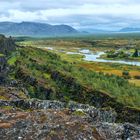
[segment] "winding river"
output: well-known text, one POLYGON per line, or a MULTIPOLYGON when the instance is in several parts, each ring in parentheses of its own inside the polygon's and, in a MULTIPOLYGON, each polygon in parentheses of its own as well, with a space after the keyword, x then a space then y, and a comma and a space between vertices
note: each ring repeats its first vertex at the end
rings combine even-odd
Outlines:
POLYGON ((113 63, 128 64, 129 65, 140 66, 140 62, 134 61, 119 60, 112 60, 100 59, 100 56, 106 53, 102 52, 100 52, 94 53, 90 52, 90 50, 86 49, 82 49, 84 50, 79 51, 79 55, 80 53, 85 56, 84 57, 83 59, 87 61, 91 61, 100 62, 109 63, 107 62, 113 63))
MULTIPOLYGON (((136 66, 140 66, 140 62, 136 61, 132 61, 128 60, 129 61, 125 60, 108 60, 99 58, 102 57, 100 56, 106 53, 104 52, 98 52, 94 53, 92 52, 88 49, 81 49, 77 52, 68 52, 62 51, 65 52, 67 54, 80 54, 84 56, 84 58, 83 59, 87 61, 101 62, 108 63, 115 63, 126 64, 136 66)), ((52 47, 45 47, 46 49, 51 50, 56 50, 52 47)))

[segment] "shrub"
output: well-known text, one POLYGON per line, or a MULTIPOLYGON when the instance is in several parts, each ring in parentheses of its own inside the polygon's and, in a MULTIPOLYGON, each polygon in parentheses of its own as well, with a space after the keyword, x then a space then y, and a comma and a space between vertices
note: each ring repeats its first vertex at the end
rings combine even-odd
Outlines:
POLYGON ((133 77, 136 79, 140 79, 140 75, 137 75, 133 77))
POLYGON ((131 78, 129 72, 128 71, 124 71, 123 70, 122 75, 125 79, 130 79, 131 78))

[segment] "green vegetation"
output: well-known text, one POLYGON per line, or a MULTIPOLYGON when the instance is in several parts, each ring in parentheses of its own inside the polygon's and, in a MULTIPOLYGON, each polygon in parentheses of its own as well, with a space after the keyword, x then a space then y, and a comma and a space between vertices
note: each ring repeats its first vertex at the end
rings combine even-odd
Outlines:
POLYGON ((115 49, 107 51, 106 50, 106 54, 102 55, 102 58, 106 59, 117 60, 129 60, 136 61, 140 61, 139 51, 136 49, 134 49, 130 48, 132 49, 128 49, 124 48, 126 49, 115 50, 115 49))
POLYGON ((130 79, 131 78, 129 72, 128 71, 124 71, 123 70, 122 75, 125 79, 130 79))
POLYGON ((130 55, 129 54, 124 52, 125 51, 119 51, 117 52, 113 51, 109 51, 107 54, 107 58, 114 58, 125 59, 123 58, 127 59, 126 58, 128 59, 130 55))
POLYGON ((73 115, 80 116, 85 116, 87 114, 85 113, 81 110, 77 110, 73 112, 73 115))
POLYGON ((0 57, 6 56, 5 55, 0 53, 0 57))
POLYGON ((103 55, 102 58, 104 59, 119 60, 140 61, 140 57, 131 57, 134 53, 136 48, 139 50, 140 49, 140 45, 139 34, 131 34, 129 35, 125 34, 121 34, 120 36, 116 34, 117 35, 102 35, 78 37, 72 38, 73 37, 57 38, 25 38, 21 40, 21 43, 18 39, 18 44, 25 46, 28 46, 39 47, 46 51, 47 49, 48 51, 47 47, 52 47, 50 48, 54 49, 49 51, 54 52, 60 56, 62 60, 65 60, 76 65, 87 69, 90 70, 98 72, 102 72, 106 74, 111 74, 123 77, 123 71, 129 71, 130 77, 131 78, 129 81, 137 86, 140 85, 140 80, 135 80, 137 79, 136 77, 140 75, 140 67, 136 66, 131 66, 123 64, 112 63, 108 63, 88 62, 83 60, 83 55, 77 54, 68 54, 65 52, 72 52, 77 53, 79 49, 88 49, 93 52, 102 51, 108 52, 107 53, 107 55, 103 55))
POLYGON ((15 60, 15 57, 17 56, 18 58, 14 64, 15 68, 14 72, 12 71, 10 76, 19 80, 22 80, 29 92, 31 97, 43 99, 51 99, 68 100, 72 100, 83 103, 95 104, 96 106, 100 106, 105 107, 110 105, 115 104, 114 100, 124 105, 129 106, 140 108, 140 88, 137 87, 131 84, 125 79, 118 76, 114 75, 105 74, 101 72, 98 73, 79 66, 75 64, 70 63, 63 59, 58 55, 51 52, 42 50, 37 48, 28 47, 24 47, 17 50, 20 54, 13 56, 15 60), (104 104, 100 104, 104 101, 107 100, 104 104), (99 100, 96 103, 95 100, 99 100))
MULTIPOLYGON (((3 73, 1 73, 1 83, 0 96, 1 100, 11 101, 19 99, 24 100, 29 99, 29 97, 34 98, 45 100, 47 99, 52 100, 59 100, 67 103, 71 100, 80 103, 92 105, 103 110, 107 110, 114 109, 117 114, 117 121, 120 122, 127 121, 132 123, 135 122, 139 122, 140 102, 140 92, 139 83, 140 67, 136 66, 123 65, 115 63, 110 63, 88 62, 83 60, 83 56, 76 52, 78 52, 82 49, 88 48, 90 51, 111 50, 111 45, 107 47, 110 41, 112 45, 117 44, 113 49, 117 46, 122 44, 124 45, 128 43, 128 39, 116 39, 118 40, 111 39, 107 39, 99 40, 83 38, 81 39, 78 38, 74 39, 46 39, 22 40, 22 42, 16 42, 21 45, 19 46, 17 48, 11 38, 7 39, 3 38, 1 44, 1 53, 5 55, 5 56, 1 58, 1 69, 3 73), (45 47, 53 47, 53 49, 48 49, 45 47), (65 52, 71 52, 68 54, 65 52), (13 45, 13 48, 10 47, 13 45)), ((78 110, 72 114, 75 115, 82 116, 85 114, 79 110, 78 110)), ((132 44, 138 43, 140 41, 134 41, 132 44)), ((46 118, 42 117, 42 121, 46 120, 46 118)), ((134 50, 134 47, 129 50, 134 50)), ((124 50, 126 49, 126 45, 124 50)))
POLYGON ((16 52, 12 53, 11 57, 9 58, 7 63, 10 65, 14 65, 18 58, 16 53, 14 53, 16 52))
POLYGON ((140 34, 98 34, 94 35, 77 37, 66 37, 48 38, 30 38, 24 37, 26 38, 16 38, 16 39, 20 45, 37 46, 48 46, 46 45, 53 46, 58 46, 62 47, 64 46, 71 47, 75 46, 76 47, 93 47, 98 49, 101 48, 109 49, 130 48, 134 48, 140 49, 140 42, 139 37, 140 39, 140 34))
POLYGON ((133 57, 138 57, 139 55, 139 53, 137 49, 135 49, 135 51, 133 55, 133 57))

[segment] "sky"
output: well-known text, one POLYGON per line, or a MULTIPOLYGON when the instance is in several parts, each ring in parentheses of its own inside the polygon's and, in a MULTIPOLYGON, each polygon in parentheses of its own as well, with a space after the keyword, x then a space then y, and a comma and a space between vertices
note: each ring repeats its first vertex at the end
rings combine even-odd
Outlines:
POLYGON ((140 27, 140 0, 0 0, 0 22, 5 21, 19 22, 26 21, 35 22, 39 22, 51 24, 66 24, 83 31, 95 29, 112 30, 118 30, 125 27, 140 27))

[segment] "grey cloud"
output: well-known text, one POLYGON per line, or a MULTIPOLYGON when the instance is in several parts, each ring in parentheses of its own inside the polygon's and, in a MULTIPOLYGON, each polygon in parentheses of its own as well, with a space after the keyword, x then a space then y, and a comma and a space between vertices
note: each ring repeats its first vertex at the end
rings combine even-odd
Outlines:
POLYGON ((113 29, 118 29, 125 26, 139 26, 139 22, 140 20, 139 15, 140 13, 137 9, 135 12, 135 8, 140 9, 140 1, 138 0, 84 0, 0 0, 0 21, 5 21, 3 20, 12 21, 18 21, 18 22, 27 20, 32 21, 49 23, 54 24, 66 24, 79 28, 85 29, 89 27, 90 28, 101 28, 106 29, 111 27, 113 29), (127 10, 127 4, 131 9, 131 11, 127 10), (116 12, 115 9, 120 9, 116 12), (107 12, 108 8, 109 9, 111 10, 107 12), (47 10, 52 10, 53 14, 52 12, 47 10), (125 11, 122 10, 125 9, 125 11))

